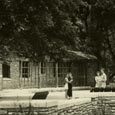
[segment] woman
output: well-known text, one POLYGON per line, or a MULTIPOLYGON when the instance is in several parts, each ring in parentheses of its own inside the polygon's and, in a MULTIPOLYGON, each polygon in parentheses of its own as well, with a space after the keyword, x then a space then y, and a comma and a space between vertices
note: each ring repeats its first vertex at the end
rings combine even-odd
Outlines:
POLYGON ((65 88, 65 97, 71 99, 72 97, 72 87, 73 77, 70 71, 66 76, 65 81, 66 81, 65 88))
POLYGON ((101 86, 101 78, 100 73, 101 72, 97 71, 97 76, 96 74, 95 79, 96 85, 94 86, 100 88, 101 86))
POLYGON ((103 68, 100 70, 101 74, 101 87, 104 88, 106 87, 107 76, 106 75, 103 68))

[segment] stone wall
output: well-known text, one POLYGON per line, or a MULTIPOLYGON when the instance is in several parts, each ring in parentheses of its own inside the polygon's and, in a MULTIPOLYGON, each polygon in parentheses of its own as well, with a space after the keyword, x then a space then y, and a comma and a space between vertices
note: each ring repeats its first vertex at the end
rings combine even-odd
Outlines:
POLYGON ((113 96, 114 97, 110 96, 111 97, 107 96, 108 97, 104 96, 106 97, 99 97, 97 98, 98 102, 97 100, 98 106, 100 108, 104 115, 115 115, 115 97, 113 96))
MULTIPOLYGON (((106 112, 102 110, 107 110, 109 109, 107 108, 106 107, 107 106, 102 106, 102 103, 96 103, 99 101, 95 101, 93 100, 92 102, 88 102, 80 104, 74 104, 69 106, 65 106, 61 108, 59 107, 57 102, 54 101, 42 100, 33 101, 35 100, 32 101, 28 103, 28 101, 18 101, 20 102, 13 101, 9 101, 9 104, 8 103, 8 102, 6 102, 2 101, 0 105, 0 112, 9 113, 6 115, 13 115, 13 113, 17 113, 17 115, 21 115, 19 114, 22 113, 24 114, 22 115, 26 115, 24 113, 31 113, 33 115, 106 115, 102 113, 106 112), (104 109, 102 108, 104 107, 106 108, 104 109), (10 104, 10 107, 9 105, 10 104)), ((108 115, 113 115, 106 111, 107 112, 110 114, 105 114, 108 115)))
POLYGON ((55 112, 57 108, 57 103, 54 101, 38 100, 34 100, 30 102, 26 101, 2 101, 0 105, 0 115, 2 115, 4 114, 2 113, 7 113, 5 114, 4 115, 14 115, 14 113, 17 115, 52 115, 50 114, 54 115, 58 115, 56 114, 55 113, 55 112))
MULTIPOLYGON (((15 89, 13 88, 19 88, 19 62, 18 61, 14 61, 10 63, 10 78, 3 78, 3 89, 7 89, 11 88, 15 89)), ((1 64, 1 66, 2 66, 2 65, 1 64)))
POLYGON ((94 115, 93 112, 94 107, 93 107, 92 103, 84 103, 86 104, 75 105, 65 108, 58 110, 57 114, 58 112, 58 115, 94 115))

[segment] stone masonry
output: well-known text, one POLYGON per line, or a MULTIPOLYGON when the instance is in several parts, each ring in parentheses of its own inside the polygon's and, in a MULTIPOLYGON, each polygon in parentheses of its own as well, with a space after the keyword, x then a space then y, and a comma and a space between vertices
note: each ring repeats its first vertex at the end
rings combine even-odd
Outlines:
MULTIPOLYGON (((105 101, 105 97, 104 99, 100 98, 96 98, 94 99, 90 102, 86 102, 81 104, 75 104, 67 106, 60 108, 57 103, 58 102, 53 101, 43 100, 37 100, 39 101, 34 100, 30 102, 26 101, 9 101, 10 105, 10 107, 8 103, 9 102, 3 101, 5 102, 1 102, 0 107, 0 111, 1 115, 14 115, 14 112, 17 115, 23 114, 24 115, 26 114, 29 115, 115 115, 115 110, 113 113, 113 111, 115 107, 115 106, 110 106, 113 102, 109 103, 108 103, 109 101, 105 101), (105 103, 107 102, 107 104, 105 103), (28 114, 26 113, 30 113, 28 114)), ((114 103, 113 105, 115 105, 114 103)), ((115 100, 114 102, 115 103, 115 100)))

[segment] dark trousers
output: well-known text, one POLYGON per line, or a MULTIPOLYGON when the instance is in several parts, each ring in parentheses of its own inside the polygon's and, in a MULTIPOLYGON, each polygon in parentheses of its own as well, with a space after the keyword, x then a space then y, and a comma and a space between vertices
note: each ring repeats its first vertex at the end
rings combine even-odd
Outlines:
POLYGON ((70 83, 68 83, 68 88, 67 95, 70 97, 72 97, 72 84, 70 83))

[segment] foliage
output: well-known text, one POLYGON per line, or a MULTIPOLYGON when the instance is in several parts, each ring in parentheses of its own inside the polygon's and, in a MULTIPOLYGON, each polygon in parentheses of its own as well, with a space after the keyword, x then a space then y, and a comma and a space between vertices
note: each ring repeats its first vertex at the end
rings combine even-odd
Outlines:
POLYGON ((114 22, 115 24, 115 1, 113 0, 98 0, 94 3, 96 4, 92 4, 91 13, 91 19, 90 30, 89 28, 90 32, 90 40, 91 38, 90 44, 92 48, 92 50, 97 56, 102 64, 104 64, 104 66, 109 66, 114 64, 115 62, 115 31, 114 26, 115 26, 114 22))
POLYGON ((22 57, 26 57, 37 60, 40 59, 44 59, 43 56, 47 55, 54 59, 60 59, 65 56, 68 57, 67 50, 76 50, 93 54, 97 56, 100 63, 105 66, 109 64, 109 65, 114 64, 115 60, 115 30, 115 2, 114 0, 46 0, 8 0, 0 1, 0 57, 3 59, 7 58, 11 52, 17 55, 22 57))
MULTIPOLYGON (((80 39, 81 33, 85 33, 84 25, 83 25, 82 21, 78 15, 79 14, 79 6, 84 4, 79 0, 49 0, 48 1, 44 0, 2 0, 4 1, 0 1, 0 35, 0 41, 1 47, 7 47, 8 50, 5 50, 6 53, 1 53, 2 57, 7 57, 11 51, 19 56, 30 57, 28 58, 36 59, 39 57, 44 57, 44 55, 49 55, 53 58, 57 58, 57 59, 64 55, 65 50, 70 49, 75 49, 79 50, 81 49, 83 44, 80 39)), ((3 52, 3 50, 0 51, 3 52)))

